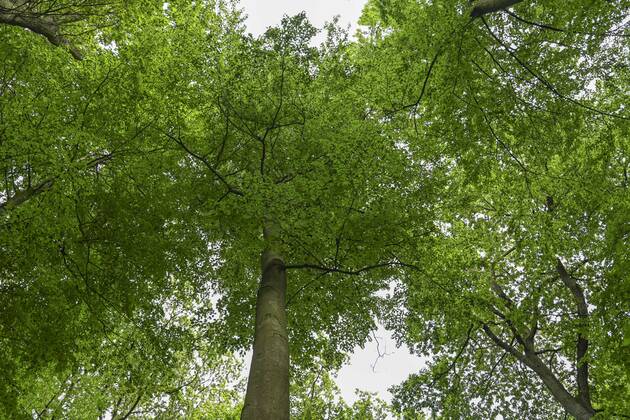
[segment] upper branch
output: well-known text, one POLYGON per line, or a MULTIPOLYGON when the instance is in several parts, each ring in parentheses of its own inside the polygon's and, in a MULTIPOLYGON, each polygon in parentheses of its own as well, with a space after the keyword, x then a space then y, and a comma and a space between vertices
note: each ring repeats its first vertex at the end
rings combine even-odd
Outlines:
POLYGON ((487 324, 483 324, 482 328, 486 335, 497 345, 505 351, 513 356, 520 361, 524 361, 525 356, 521 353, 515 348, 502 340, 495 334, 487 324))
MULTIPOLYGON (((13 195, 0 204, 0 215, 7 211, 17 207, 42 193, 51 190, 58 176, 51 176, 35 185, 21 190, 16 191, 13 195)), ((95 168, 105 163, 113 158, 113 153, 106 154, 95 157, 85 157, 90 160, 85 165, 85 169, 95 168)))
POLYGON ((569 102, 595 113, 606 116, 626 120, 630 119, 630 118, 610 112, 604 111, 593 107, 575 99, 562 93, 548 80, 541 74, 520 58, 510 46, 509 46, 494 33, 484 18, 481 17, 483 23, 491 36, 524 70, 556 96, 561 99, 569 102))
POLYGON ((375 264, 363 267, 359 269, 355 270, 344 269, 335 267, 327 267, 314 264, 299 264, 285 265, 285 269, 308 269, 320 271, 327 273, 336 273, 350 275, 358 275, 371 270, 379 268, 398 266, 405 266, 405 264, 395 261, 387 262, 375 264))
POLYGON ((228 192, 236 195, 243 196, 244 193, 231 185, 216 169, 206 158, 198 154, 191 149, 179 138, 174 136, 167 132, 165 134, 172 140, 176 143, 183 149, 191 156, 204 164, 217 179, 227 188, 228 192))
POLYGON ((48 190, 52 187, 54 182, 54 178, 50 178, 41 182, 35 186, 23 190, 17 191, 14 195, 7 199, 2 203, 0 203, 0 214, 5 212, 20 205, 41 193, 48 190))
POLYGON ((432 387, 439 380, 451 371, 455 367, 458 360, 466 349, 471 339, 471 334, 474 328, 474 324, 470 324, 466 334, 466 337, 462 345, 452 361, 447 368, 447 369, 440 373, 434 378, 432 382, 432 387))
POLYGON ((65 38, 60 33, 58 22, 52 16, 46 16, 33 10, 23 7, 23 5, 28 3, 17 4, 12 0, 0 0, 0 24, 4 24, 21 27, 43 36, 52 44, 56 46, 63 46, 67 48, 75 59, 80 60, 83 58, 81 53, 65 38))

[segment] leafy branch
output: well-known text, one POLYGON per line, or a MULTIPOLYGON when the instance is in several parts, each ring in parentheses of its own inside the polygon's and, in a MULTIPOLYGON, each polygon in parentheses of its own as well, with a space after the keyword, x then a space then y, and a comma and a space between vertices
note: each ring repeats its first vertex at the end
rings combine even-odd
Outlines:
POLYGON ((172 134, 168 132, 165 132, 166 136, 168 137, 177 144, 192 157, 200 162, 225 186, 227 190, 227 194, 233 194, 239 196, 244 196, 244 193, 235 187, 231 185, 221 173, 211 164, 207 158, 199 154, 194 151, 178 136, 177 137, 172 134))

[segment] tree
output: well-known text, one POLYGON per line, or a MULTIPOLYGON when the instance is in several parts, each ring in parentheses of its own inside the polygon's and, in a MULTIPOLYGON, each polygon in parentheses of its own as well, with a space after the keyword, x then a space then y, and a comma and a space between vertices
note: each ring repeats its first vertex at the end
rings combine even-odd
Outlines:
MULTIPOLYGON (((220 194, 203 200, 213 223, 221 222, 222 232, 213 227, 210 232, 221 245, 217 277, 227 323, 238 323, 227 328, 247 332, 249 319, 242 316, 254 304, 251 280, 243 280, 260 272, 254 256, 262 254, 262 282, 258 289, 254 351, 243 417, 285 418, 289 415, 288 396, 289 377, 288 342, 297 343, 292 357, 294 365, 310 364, 315 355, 333 361, 339 348, 348 349, 364 340, 373 323, 371 313, 377 307, 373 292, 387 285, 381 273, 399 263, 387 251, 415 231, 404 219, 414 217, 413 206, 407 214, 397 214, 393 196, 401 201, 412 200, 415 192, 410 185, 405 198, 389 189, 392 184, 404 189, 409 184, 403 152, 390 146, 392 141, 379 136, 377 121, 370 118, 363 101, 352 90, 354 76, 344 56, 346 47, 333 37, 321 52, 307 46, 315 30, 300 16, 284 20, 282 27, 268 31, 264 37, 233 44, 226 63, 218 64, 217 71, 198 80, 201 98, 195 97, 191 103, 219 104, 210 112, 206 111, 202 118, 181 118, 176 128, 166 129, 168 137, 199 164, 193 169, 214 179, 220 194), (338 324, 340 316, 354 319, 347 329, 338 324), (221 130, 209 144, 208 133, 215 127, 221 130), (354 281, 344 279, 354 274, 362 284, 358 291, 354 281), (335 289, 317 283, 325 281, 336 285, 335 289), (285 294, 290 306, 285 316, 285 294), (285 321, 287 315, 290 329, 287 337, 285 321), (338 306, 341 299, 350 301, 343 307, 338 306), (296 273, 290 282, 284 277, 296 273)), ((246 345, 249 334, 238 334, 239 345, 246 345)))
MULTIPOLYGON (((184 30, 168 32, 169 20, 160 7, 158 16, 148 8, 141 23, 130 17, 124 28, 110 33, 119 48, 110 51, 100 46, 90 52, 90 60, 74 61, 61 50, 51 50, 29 34, 4 27, 2 48, 1 147, 3 182, 0 239, 1 292, 2 382, 2 417, 51 416, 96 417, 105 413, 131 414, 142 409, 155 414, 165 410, 181 410, 188 404, 212 400, 195 394, 219 385, 209 382, 214 368, 232 352, 217 346, 207 332, 211 326, 210 307, 201 305, 208 294, 206 260, 192 255, 207 255, 207 243, 200 232, 182 222, 192 204, 180 196, 191 184, 179 182, 182 172, 177 170, 181 154, 179 147, 169 147, 152 135, 158 116, 165 112, 164 101, 145 101, 153 94, 151 82, 137 76, 144 70, 157 72, 166 68, 158 56, 178 71, 185 61, 174 59, 184 46, 184 30), (173 407, 163 407, 165 397, 169 397, 173 407)), ((219 19, 214 9, 188 9, 192 20, 204 21, 204 30, 219 19)), ((170 84, 178 75, 172 72, 165 75, 170 84)))
POLYGON ((25 394, 23 390, 43 381, 57 382, 60 391, 54 395, 83 395, 68 406, 46 407, 43 413, 160 413, 157 403, 169 389, 181 389, 186 398, 201 386, 198 380, 182 386, 181 371, 196 379, 203 367, 180 362, 186 354, 192 361, 200 347, 211 356, 204 366, 213 366, 214 360, 250 345, 257 288, 259 313, 272 310, 281 340, 266 349, 264 328, 257 331, 250 391, 244 412, 266 413, 272 418, 288 417, 289 350, 297 373, 320 359, 333 369, 343 361, 343 352, 366 340, 379 300, 373 293, 387 285, 387 278, 399 265, 394 252, 403 240, 419 234, 408 220, 424 220, 422 207, 410 205, 407 213, 396 211, 401 202, 415 203, 424 193, 415 189, 417 174, 408 173, 405 152, 393 146, 396 139, 384 137, 360 94, 352 89, 356 81, 343 32, 331 26, 327 43, 319 50, 307 46, 315 30, 299 15, 257 40, 243 34, 238 14, 220 4, 201 6, 173 2, 163 11, 130 17, 125 26, 110 32, 113 48, 95 47, 87 61, 69 62, 61 51, 52 53, 21 32, 6 30, 12 40, 3 51, 8 72, 3 109, 5 184, 2 206, 5 272, 5 308, 2 324, 7 336, 24 338, 5 345, 6 416, 23 415, 41 404, 44 394, 25 394), (112 341, 129 352, 91 359, 112 341), (260 269, 258 257, 263 249, 275 275, 264 269, 262 287, 257 286, 260 269), (276 371, 273 386, 255 389, 261 373, 276 371), (283 353, 277 364, 258 363, 262 351, 283 353), (283 330, 284 293, 288 296, 288 330, 283 330), (18 51, 26 44, 29 59, 22 65, 18 51), (98 389, 112 387, 129 393, 119 401, 120 394, 98 389), (284 292, 282 281, 285 271, 292 274, 284 292), (136 364, 139 358, 150 362, 146 369, 136 364), (15 322, 13 313, 33 322, 15 322), (32 374, 20 375, 25 362, 32 374), (163 381, 150 387, 158 372, 163 381), (174 320, 165 307, 182 316, 174 320), (46 348, 53 331, 57 340, 46 348), (273 400, 260 393, 271 389, 273 400), (147 335, 142 341, 129 332, 147 335), (214 304, 208 295, 221 296, 214 304), (270 280, 279 291, 266 287, 270 280))
POLYGON ((398 330, 400 339, 435 358, 428 371, 413 377, 398 390, 398 407, 403 410, 431 408, 434 412, 458 417, 529 413, 533 416, 554 417, 565 411, 579 418, 589 418, 599 410, 609 414, 627 411, 622 400, 624 379, 608 377, 627 362, 602 355, 619 351, 624 345, 622 314, 629 281, 618 272, 626 257, 600 243, 624 243, 625 233, 617 229, 626 204, 627 116, 619 97, 628 76, 622 67, 610 63, 610 57, 623 57, 622 5, 600 4, 592 8, 567 11, 560 5, 518 4, 513 10, 484 15, 457 2, 435 5, 391 1, 369 3, 362 20, 371 26, 362 51, 368 65, 376 66, 388 57, 375 82, 392 86, 391 92, 376 91, 374 97, 396 131, 406 130, 406 139, 418 165, 431 165, 435 181, 443 187, 436 209, 436 229, 430 241, 422 242, 404 258, 417 267, 401 283, 391 305, 390 327, 398 330))

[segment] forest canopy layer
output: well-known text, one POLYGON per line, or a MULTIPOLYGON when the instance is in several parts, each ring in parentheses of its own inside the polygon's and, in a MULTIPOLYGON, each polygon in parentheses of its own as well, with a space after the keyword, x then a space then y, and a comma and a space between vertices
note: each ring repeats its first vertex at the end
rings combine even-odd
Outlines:
POLYGON ((0 0, 0 405, 0 418, 308 418, 496 418, 576 419, 627 417, 630 413, 630 261, 629 4, 625 1, 476 1, 368 0, 354 37, 334 22, 315 29, 302 14, 286 18, 260 36, 248 35, 238 3, 169 1, 0 0), (365 345, 379 322, 429 364, 392 389, 391 405, 366 392, 350 405, 341 399, 333 378, 355 347, 365 345), (239 357, 253 347, 248 383, 239 357))

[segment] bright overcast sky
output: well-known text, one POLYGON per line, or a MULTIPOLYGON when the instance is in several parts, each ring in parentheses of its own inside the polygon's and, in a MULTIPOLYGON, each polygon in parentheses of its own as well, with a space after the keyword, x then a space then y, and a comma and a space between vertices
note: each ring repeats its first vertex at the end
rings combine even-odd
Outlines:
POLYGON ((283 15, 287 15, 291 16, 304 11, 306 12, 310 22, 317 28, 321 28, 325 22, 331 21, 334 16, 339 15, 340 19, 339 23, 343 28, 350 24, 354 30, 357 21, 361 13, 365 0, 359 0, 244 0, 240 0, 241 7, 245 9, 248 18, 246 22, 249 31, 256 35, 260 35, 269 27, 279 24, 283 15))
MULTIPOLYGON (((351 402, 355 400, 354 393, 355 388, 371 392, 377 392, 381 398, 390 401, 392 396, 386 390, 391 386, 399 383, 406 379, 409 374, 417 372, 423 364, 419 357, 411 355, 406 348, 396 348, 390 334, 385 329, 381 329, 374 334, 379 338, 381 353, 386 352, 385 356, 379 359, 374 368, 372 368, 377 358, 379 353, 375 342, 367 343, 364 349, 356 348, 350 359, 350 364, 341 369, 336 380, 346 401, 351 402)), ((325 22, 331 21, 334 16, 339 15, 339 23, 342 27, 351 26, 351 34, 353 33, 365 2, 363 0, 242 0, 240 4, 248 16, 246 23, 249 31, 255 35, 260 35, 269 27, 279 24, 283 15, 293 15, 305 11, 311 23, 317 28, 321 28, 325 22)))
POLYGON ((409 374, 418 372, 424 365, 423 361, 420 357, 410 354, 406 347, 396 349, 395 342, 386 330, 381 328, 374 333, 379 342, 378 347, 375 341, 367 343, 364 349, 356 348, 350 358, 350 363, 341 369, 336 381, 341 390, 343 398, 350 403, 355 400, 354 390, 359 389, 364 391, 375 392, 384 400, 391 402, 391 395, 387 390, 390 386, 399 384, 407 378, 409 374), (381 359, 379 353, 384 355, 381 359))

